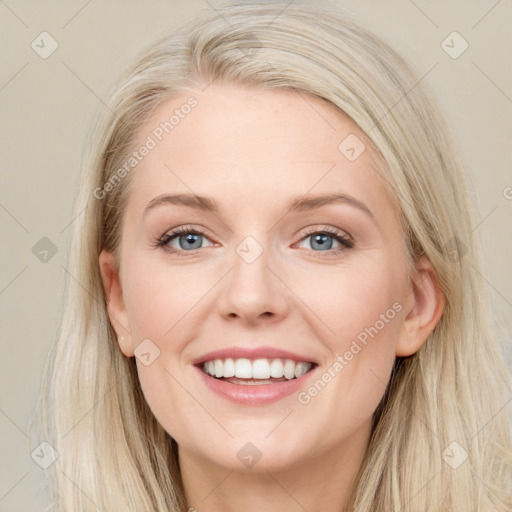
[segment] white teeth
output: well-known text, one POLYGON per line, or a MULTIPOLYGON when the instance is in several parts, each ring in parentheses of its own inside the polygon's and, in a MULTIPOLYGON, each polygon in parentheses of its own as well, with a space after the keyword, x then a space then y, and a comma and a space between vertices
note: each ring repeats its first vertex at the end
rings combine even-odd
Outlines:
POLYGON ((256 359, 252 364, 252 378, 257 379, 266 379, 270 378, 271 374, 270 369, 270 362, 266 359, 256 359))
POLYGON ((240 378, 252 379, 252 365, 249 359, 242 358, 235 361, 235 377, 240 378))
POLYGON ((234 377, 235 375, 235 363, 233 359, 232 358, 228 358, 224 360, 223 371, 223 376, 226 378, 234 377))
POLYGON ((270 376, 274 378, 282 378, 284 375, 284 370, 282 361, 279 359, 274 359, 270 365, 270 376))
POLYGON ((309 369, 310 365, 307 364, 309 363, 300 362, 296 364, 295 369, 295 377, 298 378, 305 374, 309 369))
POLYGON ((295 376, 295 362, 292 360, 287 359, 284 365, 284 374, 285 378, 289 380, 294 378, 295 376))
POLYGON ((217 378, 228 378, 235 377, 245 379, 252 379, 267 380, 272 377, 278 379, 284 377, 288 380, 301 377, 311 369, 312 364, 307 362, 297 362, 290 360, 260 358, 252 361, 246 358, 233 359, 232 357, 225 359, 216 359, 203 363, 203 371, 208 374, 217 378))
POLYGON ((223 362, 220 360, 218 359, 214 361, 215 375, 217 377, 222 377, 223 375, 223 362))

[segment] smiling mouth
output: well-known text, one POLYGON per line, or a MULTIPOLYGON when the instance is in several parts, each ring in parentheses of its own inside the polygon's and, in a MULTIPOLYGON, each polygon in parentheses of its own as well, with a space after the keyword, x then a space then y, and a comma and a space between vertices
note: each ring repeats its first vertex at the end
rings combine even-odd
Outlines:
POLYGON ((317 365, 311 362, 295 361, 290 359, 276 358, 260 358, 252 360, 245 358, 226 358, 210 360, 199 364, 198 367, 206 374, 218 380, 229 382, 233 384, 252 385, 257 385, 270 384, 298 379, 313 369, 317 365))

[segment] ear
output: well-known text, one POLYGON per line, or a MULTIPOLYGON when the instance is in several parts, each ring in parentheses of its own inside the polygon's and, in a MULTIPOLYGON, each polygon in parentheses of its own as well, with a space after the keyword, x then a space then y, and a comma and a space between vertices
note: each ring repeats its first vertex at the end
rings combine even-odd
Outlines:
POLYGON ((99 265, 103 287, 107 301, 107 309, 111 324, 116 332, 118 339, 118 343, 123 354, 128 357, 134 356, 134 347, 129 328, 129 321, 124 301, 119 274, 119 269, 112 254, 102 249, 99 258, 99 265))
POLYGON ((417 352, 426 341, 434 329, 442 315, 445 303, 445 298, 438 284, 434 269, 429 261, 426 257, 421 257, 416 264, 415 272, 411 284, 411 297, 410 304, 398 342, 396 346, 396 355, 400 357, 409 356, 417 352))

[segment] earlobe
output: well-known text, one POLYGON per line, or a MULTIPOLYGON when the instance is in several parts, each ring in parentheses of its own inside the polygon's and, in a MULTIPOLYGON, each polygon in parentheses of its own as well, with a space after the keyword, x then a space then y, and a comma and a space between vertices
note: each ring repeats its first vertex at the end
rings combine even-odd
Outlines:
POLYGON ((403 357, 409 356, 417 352, 426 341, 438 323, 444 310, 445 298, 443 293, 438 284, 434 269, 427 258, 423 257, 416 263, 416 273, 411 283, 412 305, 406 316, 402 330, 396 348, 396 356, 403 357))
POLYGON ((118 267, 112 254, 102 249, 99 258, 99 265, 103 287, 107 303, 107 310, 110 321, 117 335, 119 347, 125 356, 130 357, 134 357, 134 348, 133 341, 130 334, 129 321, 124 301, 118 267))

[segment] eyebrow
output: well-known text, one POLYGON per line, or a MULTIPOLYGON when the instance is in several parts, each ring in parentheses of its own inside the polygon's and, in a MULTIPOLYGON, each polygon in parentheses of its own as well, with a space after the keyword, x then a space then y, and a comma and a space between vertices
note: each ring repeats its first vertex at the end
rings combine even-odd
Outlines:
MULTIPOLYGON (((328 194, 321 194, 307 197, 301 196, 292 199, 288 204, 287 212, 300 212, 307 211, 327 205, 334 204, 347 204, 359 209, 375 220, 374 216, 370 209, 362 202, 350 195, 343 193, 330 193, 328 194)), ((162 204, 182 205, 199 210, 219 213, 219 204, 212 198, 190 194, 174 194, 172 195, 164 194, 154 198, 149 202, 144 211, 144 215, 150 210, 162 204)))

